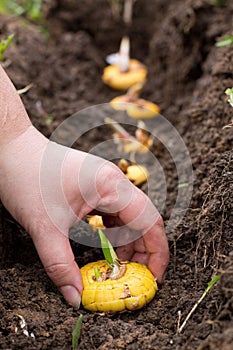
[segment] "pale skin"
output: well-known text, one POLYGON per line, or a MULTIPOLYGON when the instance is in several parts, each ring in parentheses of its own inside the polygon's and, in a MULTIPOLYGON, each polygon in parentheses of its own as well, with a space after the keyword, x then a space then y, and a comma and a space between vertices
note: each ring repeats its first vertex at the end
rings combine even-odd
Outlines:
POLYGON ((95 209, 105 213, 105 223, 113 226, 119 223, 141 231, 143 235, 134 242, 118 247, 117 254, 121 258, 147 264, 149 268, 161 284, 169 259, 169 253, 167 240, 162 219, 157 210, 147 196, 128 181, 117 167, 105 160, 77 150, 70 149, 50 141, 32 126, 31 122, 16 90, 1 66, 0 67, 0 190, 0 198, 3 204, 15 219, 22 225, 32 238, 42 263, 48 275, 58 288, 68 302, 75 307, 79 307, 83 288, 81 273, 75 261, 68 237, 68 230, 72 225, 95 209), (86 182, 82 170, 85 164, 90 164, 94 176, 86 182), (48 165, 43 163, 45 149, 51 151, 48 165), (62 166, 60 174, 52 170, 56 168, 59 158, 62 166), (41 168, 43 164, 43 175, 46 180, 41 190, 41 168), (60 198, 59 193, 63 193, 64 198, 60 198))

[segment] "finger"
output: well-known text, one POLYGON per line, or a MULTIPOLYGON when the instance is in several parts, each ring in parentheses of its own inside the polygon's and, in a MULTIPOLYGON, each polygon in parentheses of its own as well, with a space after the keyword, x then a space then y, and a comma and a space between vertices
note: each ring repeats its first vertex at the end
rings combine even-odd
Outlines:
POLYGON ((32 234, 33 240, 38 253, 48 275, 58 288, 63 295, 67 302, 77 308, 79 308, 81 300, 81 294, 83 289, 82 278, 80 271, 74 259, 74 256, 67 236, 57 230, 52 228, 51 230, 32 234))
POLYGON ((136 252, 132 257, 131 260, 142 264, 148 265, 149 261, 149 254, 147 253, 140 253, 136 252))
POLYGON ((119 212, 119 216, 122 221, 130 227, 136 230, 140 230, 142 233, 145 250, 149 253, 148 266, 159 282, 161 283, 169 260, 169 250, 166 236, 162 219, 158 212, 148 197, 142 192, 136 188, 132 193, 130 203, 123 210, 119 212))
POLYGON ((169 262, 169 249, 168 244, 165 233, 162 219, 159 219, 155 224, 143 237, 144 242, 146 249, 149 253, 149 257, 148 266, 156 278, 159 283, 163 283, 165 271, 169 262))
POLYGON ((126 260, 131 260, 132 257, 134 253, 134 243, 132 243, 134 242, 130 243, 126 245, 118 247, 116 251, 117 252, 117 256, 121 259, 126 260))

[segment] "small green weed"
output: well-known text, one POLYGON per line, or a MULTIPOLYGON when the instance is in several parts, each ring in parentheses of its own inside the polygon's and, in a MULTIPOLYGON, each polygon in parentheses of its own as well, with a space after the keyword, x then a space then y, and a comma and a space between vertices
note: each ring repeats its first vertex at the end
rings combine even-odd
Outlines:
MULTIPOLYGON (((225 93, 228 97, 227 102, 231 105, 229 106, 233 107, 233 87, 231 88, 227 88, 225 91, 225 93)), ((233 127, 233 118, 229 124, 224 126, 223 129, 225 129, 233 127)))
POLYGON ((219 41, 215 43, 215 46, 218 47, 228 46, 233 43, 233 35, 224 35, 219 41))
POLYGON ((20 0, 22 1, 16 0, 1 0, 0 7, 0 13, 6 13, 13 14, 19 16, 25 15, 30 19, 36 21, 42 18, 42 6, 43 0, 20 0))
POLYGON ((194 312, 198 306, 203 300, 206 296, 207 294, 211 289, 218 281, 220 279, 220 275, 214 275, 212 279, 208 284, 206 289, 205 289, 203 293, 196 303, 195 303, 193 307, 189 313, 180 327, 179 326, 177 332, 180 333, 181 333, 184 328, 185 327, 187 322, 194 312))
POLYGON ((227 99, 228 103, 232 106, 230 107, 233 107, 233 86, 232 88, 227 88, 225 91, 225 93, 228 97, 228 101, 227 99))
POLYGON ((0 61, 3 61, 4 56, 5 52, 10 44, 14 37, 14 34, 9 35, 6 39, 2 39, 0 42, 0 61))
POLYGON ((83 319, 83 315, 81 314, 80 314, 75 326, 72 333, 72 350, 76 350, 78 349, 78 345, 81 333, 82 323, 83 319))

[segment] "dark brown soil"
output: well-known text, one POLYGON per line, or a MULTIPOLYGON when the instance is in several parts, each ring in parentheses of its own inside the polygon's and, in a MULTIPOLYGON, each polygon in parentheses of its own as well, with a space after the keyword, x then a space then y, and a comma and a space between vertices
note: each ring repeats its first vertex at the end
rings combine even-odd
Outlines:
MULTIPOLYGON (((233 241, 232 237, 233 229, 233 128, 222 128, 232 120, 233 110, 226 101, 225 88, 233 86, 233 44, 219 49, 214 45, 219 36, 232 33, 233 1, 221 1, 206 0, 139 0, 135 3, 133 25, 129 29, 120 21, 114 20, 108 0, 47 0, 44 6, 44 25, 50 33, 49 41, 38 29, 38 25, 23 22, 20 18, 0 15, 0 36, 4 37, 14 31, 16 44, 10 46, 5 57, 12 63, 5 69, 18 89, 32 82, 34 87, 22 97, 34 125, 47 136, 67 117, 85 107, 106 102, 118 94, 102 84, 101 78, 106 55, 117 50, 122 34, 129 33, 132 39, 132 55, 148 65, 149 75, 142 96, 161 105, 162 113, 177 129, 189 150, 194 170, 194 186, 192 199, 186 214, 177 228, 168 234, 171 256, 165 282, 152 302, 141 311, 111 315, 93 314, 82 309, 77 312, 56 295, 57 290, 44 272, 30 238, 2 207, 0 211, 0 349, 71 349, 71 334, 79 313, 84 315, 80 349, 114 349, 141 350, 154 349, 167 350, 171 349, 230 350, 233 345, 233 241), (181 334, 177 332, 180 313, 182 322, 205 289, 212 276, 218 272, 222 277, 195 311, 181 334), (39 117, 35 106, 38 101, 42 102, 45 111, 53 116, 53 123, 47 126, 45 118, 39 117), (33 332, 35 338, 25 336, 20 330, 16 333, 14 328, 19 327, 19 314, 25 318, 29 333, 33 332)), ((167 221, 177 196, 177 175, 171 158, 167 152, 160 153, 155 147, 154 152, 166 173, 167 199, 163 217, 167 221)), ((82 265, 101 256, 101 252, 71 242, 78 262, 82 265)), ((85 144, 78 146, 86 150, 103 137, 99 131, 85 138, 85 144)))

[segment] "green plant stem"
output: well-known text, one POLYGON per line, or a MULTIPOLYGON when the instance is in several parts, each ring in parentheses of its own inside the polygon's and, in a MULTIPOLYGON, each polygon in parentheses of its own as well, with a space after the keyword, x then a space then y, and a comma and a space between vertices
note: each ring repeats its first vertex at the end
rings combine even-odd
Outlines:
POLYGON ((178 329, 178 333, 181 333, 183 330, 187 322, 198 306, 203 300, 209 291, 215 284, 220 278, 220 276, 219 275, 215 275, 210 282, 209 282, 207 287, 200 298, 199 299, 195 304, 187 316, 182 324, 178 329))

